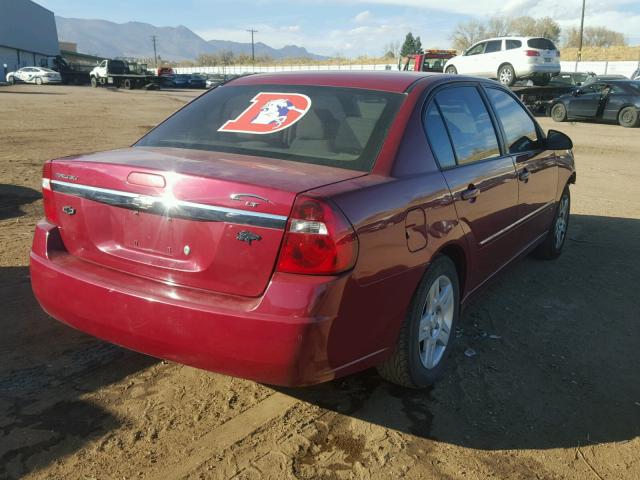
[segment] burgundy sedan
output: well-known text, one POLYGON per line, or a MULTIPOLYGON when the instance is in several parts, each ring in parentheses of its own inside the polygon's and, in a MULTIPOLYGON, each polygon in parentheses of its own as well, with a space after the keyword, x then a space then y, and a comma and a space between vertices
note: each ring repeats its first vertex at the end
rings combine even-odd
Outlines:
POLYGON ((458 76, 381 72, 276 74, 245 76, 210 91, 178 111, 130 148, 46 161, 43 176, 45 218, 37 226, 31 254, 31 279, 37 300, 51 316, 84 332, 140 352, 205 369, 279 385, 312 385, 376 365, 384 378, 412 388, 431 384, 445 367, 462 305, 484 284, 511 261, 531 251, 547 259, 561 253, 569 220, 569 184, 576 181, 571 140, 559 131, 545 132, 511 92, 494 81, 458 76))

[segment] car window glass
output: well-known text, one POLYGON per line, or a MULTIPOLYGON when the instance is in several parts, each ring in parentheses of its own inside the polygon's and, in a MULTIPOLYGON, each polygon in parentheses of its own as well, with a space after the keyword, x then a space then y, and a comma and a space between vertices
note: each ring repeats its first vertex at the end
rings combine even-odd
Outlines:
POLYGON ((522 46, 522 42, 519 40, 506 40, 506 49, 508 50, 520 48, 522 46))
POLYGON ((493 106, 505 133, 507 145, 509 153, 518 153, 531 150, 538 148, 538 139, 537 130, 534 122, 521 105, 512 97, 507 93, 494 88, 487 89, 489 98, 493 106))
POLYGON ((495 40, 487 42, 485 50, 485 53, 491 53, 501 51, 502 47, 502 41, 500 40, 495 40))
POLYGON ((484 42, 473 47, 468 51, 466 55, 469 56, 481 54, 485 51, 484 50, 486 43, 484 42))
POLYGON ((273 158, 364 171, 372 169, 378 153, 395 118, 397 110, 404 99, 402 94, 374 90, 300 85, 281 85, 253 84, 249 85, 229 85, 217 88, 194 101, 154 129, 139 141, 135 146, 146 146, 193 149, 273 158))
POLYGON ((436 95, 436 101, 445 120, 459 165, 501 156, 496 133, 490 117, 477 89, 471 86, 464 86, 445 89, 436 95))
POLYGON ((556 50, 556 48, 552 41, 545 38, 533 38, 526 41, 529 48, 539 49, 546 50, 556 50))
POLYGON ((424 124, 429 142, 433 152, 441 168, 445 169, 455 166, 455 158, 448 134, 441 116, 435 103, 432 102, 427 111, 424 120, 424 124))

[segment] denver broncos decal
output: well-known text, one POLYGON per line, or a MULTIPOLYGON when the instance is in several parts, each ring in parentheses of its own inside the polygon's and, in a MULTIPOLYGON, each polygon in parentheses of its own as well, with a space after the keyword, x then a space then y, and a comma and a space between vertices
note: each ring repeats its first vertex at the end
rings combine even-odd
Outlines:
POLYGON ((227 132, 258 134, 269 134, 283 130, 291 126, 301 119, 308 111, 311 105, 311 99, 306 95, 294 93, 260 92, 252 98, 251 103, 237 118, 228 121, 217 130, 227 132))

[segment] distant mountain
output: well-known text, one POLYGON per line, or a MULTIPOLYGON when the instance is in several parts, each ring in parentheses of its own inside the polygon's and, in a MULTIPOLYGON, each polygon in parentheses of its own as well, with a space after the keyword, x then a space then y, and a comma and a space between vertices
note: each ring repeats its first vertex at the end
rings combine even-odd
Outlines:
MULTIPOLYGON (((152 35, 157 37, 157 54, 164 59, 176 61, 193 60, 201 54, 230 51, 236 54, 251 53, 251 44, 221 40, 206 41, 185 26, 171 27, 160 27, 140 22, 115 23, 110 21, 56 17, 56 22, 59 40, 77 43, 79 52, 108 57, 128 57, 153 58, 152 35)), ((275 59, 294 57, 305 57, 317 59, 326 58, 308 52, 305 48, 292 45, 277 49, 260 42, 255 43, 255 55, 268 55, 275 59)))

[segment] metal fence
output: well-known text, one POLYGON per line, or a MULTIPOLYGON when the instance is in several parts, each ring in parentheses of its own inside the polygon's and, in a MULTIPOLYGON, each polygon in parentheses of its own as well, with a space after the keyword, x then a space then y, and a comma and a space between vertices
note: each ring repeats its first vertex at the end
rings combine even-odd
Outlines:
MULTIPOLYGON (((266 72, 320 71, 373 71, 396 70, 398 65, 393 61, 388 63, 354 64, 356 63, 330 64, 287 65, 283 64, 273 65, 237 65, 221 66, 179 67, 174 69, 177 73, 184 74, 200 73, 209 74, 239 74, 251 72, 259 73, 266 72)), ((621 74, 629 77, 640 65, 640 61, 587 61, 583 62, 567 61, 561 61, 562 71, 572 71, 592 72, 598 74, 621 74)))

